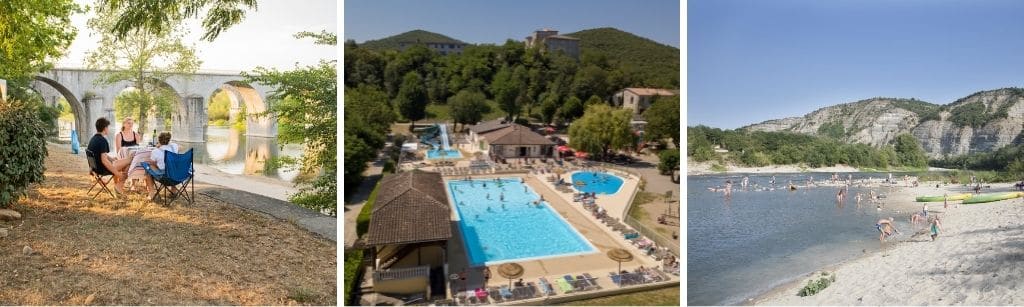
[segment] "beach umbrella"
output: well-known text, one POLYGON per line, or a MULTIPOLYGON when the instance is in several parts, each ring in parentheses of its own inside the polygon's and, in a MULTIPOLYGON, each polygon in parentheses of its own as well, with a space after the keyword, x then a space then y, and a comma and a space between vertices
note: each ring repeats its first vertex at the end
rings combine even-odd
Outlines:
POLYGON ((589 154, 585 152, 581 151, 577 151, 575 154, 576 157, 579 158, 587 158, 587 157, 589 154))
POLYGON ((567 152, 572 150, 569 147, 565 145, 560 145, 562 146, 558 146, 557 149, 560 152, 567 152))
POLYGON ((546 133, 551 134, 555 132, 556 130, 556 129, 550 126, 546 127, 545 126, 544 130, 546 133))
POLYGON ((518 278, 522 276, 524 272, 524 268, 520 265, 516 263, 506 263, 499 266, 498 271, 501 276, 509 279, 509 287, 512 288, 512 279, 518 278))
POLYGON ((620 248, 616 248, 607 252, 607 255, 610 259, 619 263, 618 271, 615 273, 621 272, 621 262, 627 262, 633 260, 632 254, 625 250, 620 248))

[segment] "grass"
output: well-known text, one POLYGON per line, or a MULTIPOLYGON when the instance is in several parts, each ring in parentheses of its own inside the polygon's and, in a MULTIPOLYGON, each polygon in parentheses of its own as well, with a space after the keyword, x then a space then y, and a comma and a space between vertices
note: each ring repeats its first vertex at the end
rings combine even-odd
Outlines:
POLYGON ((357 237, 360 237, 368 231, 369 224, 373 207, 381 181, 378 181, 368 198, 365 204, 357 217, 356 222, 357 237))
POLYGON ((630 208, 630 216, 639 220, 643 220, 647 217, 647 213, 642 209, 642 205, 653 202, 659 195, 655 193, 643 191, 638 191, 631 207, 630 208))
POLYGON ((815 295, 816 294, 828 287, 831 283, 835 282, 836 277, 835 274, 830 274, 826 272, 822 272, 821 277, 817 280, 809 280, 807 285, 803 288, 799 290, 797 295, 802 297, 815 295))
POLYGON ((714 163, 711 167, 711 170, 715 172, 726 172, 727 170, 727 168, 723 165, 718 163, 714 163))
POLYGON ((612 296, 569 302, 560 305, 573 306, 680 306, 680 286, 660 289, 612 296))
POLYGON ((92 201, 86 193, 92 183, 83 156, 65 153, 65 149, 50 146, 44 181, 34 186, 12 207, 24 216, 16 222, 0 222, 0 227, 7 228, 10 234, 0 240, 0 302, 15 305, 290 305, 298 304, 337 305, 336 245, 287 222, 264 216, 200 194, 205 185, 197 184, 196 203, 186 206, 179 203, 167 208, 147 201, 143 195, 128 194, 128 200, 116 200, 104 195, 92 201), (37 252, 28 257, 21 252, 26 245, 37 252))
POLYGON ((359 285, 358 281, 362 278, 359 275, 360 264, 363 257, 363 250, 355 250, 346 253, 344 256, 344 277, 345 305, 358 305, 355 293, 359 285))

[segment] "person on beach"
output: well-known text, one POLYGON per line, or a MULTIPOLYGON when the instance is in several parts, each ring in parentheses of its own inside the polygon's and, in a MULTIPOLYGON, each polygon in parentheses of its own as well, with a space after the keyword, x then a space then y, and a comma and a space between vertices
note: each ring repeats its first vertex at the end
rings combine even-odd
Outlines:
POLYGON ((770 183, 772 186, 773 189, 775 187, 776 179, 775 175, 772 175, 770 182, 770 183))
POLYGON ((880 242, 884 242, 885 238, 892 235, 894 233, 898 234, 899 233, 898 229, 894 226, 892 216, 887 219, 884 218, 877 221, 875 226, 880 233, 880 242))
POLYGON ((943 198, 944 196, 944 209, 948 209, 948 193, 944 193, 943 198))
POLYGON ((941 224, 940 217, 937 215, 932 219, 930 227, 931 237, 933 241, 937 238, 941 229, 941 224))

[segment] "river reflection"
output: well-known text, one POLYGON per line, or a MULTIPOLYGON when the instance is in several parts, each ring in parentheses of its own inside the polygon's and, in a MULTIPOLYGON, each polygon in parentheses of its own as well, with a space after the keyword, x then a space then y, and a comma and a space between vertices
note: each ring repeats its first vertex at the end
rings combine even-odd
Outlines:
POLYGON ((255 137, 245 137, 244 133, 228 127, 219 127, 209 126, 207 130, 207 141, 203 143, 195 143, 179 142, 183 151, 194 149, 196 164, 205 164, 224 172, 231 174, 268 177, 291 182, 299 175, 298 167, 275 168, 270 159, 284 156, 298 158, 303 152, 303 145, 286 144, 282 149, 275 138, 255 137))

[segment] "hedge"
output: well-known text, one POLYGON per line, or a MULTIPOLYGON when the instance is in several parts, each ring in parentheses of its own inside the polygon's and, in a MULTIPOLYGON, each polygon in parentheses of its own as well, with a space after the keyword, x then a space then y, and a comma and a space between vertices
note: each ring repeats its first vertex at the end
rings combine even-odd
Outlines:
MULTIPOLYGON (((376 198, 380 184, 380 181, 378 181, 356 219, 356 225, 357 237, 361 237, 368 231, 371 214, 376 198)), ((384 179, 382 177, 381 181, 384 179)))
POLYGON ((354 306, 359 304, 356 297, 361 278, 359 275, 363 254, 363 250, 354 250, 349 252, 345 253, 344 260, 344 290, 345 294, 344 298, 345 302, 344 305, 354 306))

